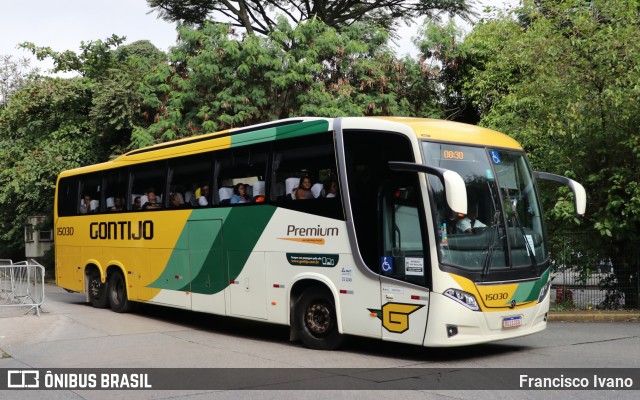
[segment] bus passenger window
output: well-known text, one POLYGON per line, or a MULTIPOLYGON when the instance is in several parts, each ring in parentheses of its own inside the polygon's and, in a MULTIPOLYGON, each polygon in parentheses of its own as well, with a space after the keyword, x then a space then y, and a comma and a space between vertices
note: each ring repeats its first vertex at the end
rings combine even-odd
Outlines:
POLYGON ((338 191, 337 166, 332 131, 320 134, 278 141, 274 145, 274 153, 272 170, 270 199, 280 207, 286 208, 306 213, 344 220, 344 214, 340 197, 336 195, 338 191), (327 187, 331 181, 335 181, 334 192, 328 197, 327 187))
POLYGON ((83 215, 97 213, 101 212, 100 203, 102 184, 102 177, 100 173, 94 173, 84 177, 80 181, 80 200, 78 208, 78 214, 83 215))
MULTIPOLYGON (((212 178, 212 164, 211 153, 190 156, 173 158, 169 160, 168 171, 169 190, 170 194, 176 193, 180 207, 190 208, 195 207, 202 207, 199 201, 202 196, 202 188, 207 185, 209 193, 201 200, 205 207, 211 203, 211 187, 209 184, 212 178)), ((171 206, 171 200, 169 199, 168 207, 175 208, 175 206, 171 206)))
POLYGON ((151 163, 142 164, 132 169, 131 176, 131 187, 133 210, 147 211, 150 210, 157 210, 165 208, 163 201, 167 199, 165 192, 165 182, 166 184, 165 172, 166 162, 155 162, 151 163), (136 201, 139 196, 140 202, 140 208, 136 208, 136 201))
POLYGON ((216 160, 216 166, 215 170, 217 193, 219 197, 219 205, 224 206, 235 206, 259 203, 264 202, 265 190, 265 178, 267 167, 268 152, 269 148, 261 145, 259 146, 233 149, 224 151, 216 160))
POLYGON ((78 195, 78 179, 75 177, 61 178, 58 184, 58 207, 57 211, 59 216, 70 216, 75 215, 79 212, 76 206, 79 198, 78 195))
POLYGON ((127 205, 125 193, 127 193, 128 185, 128 180, 129 174, 127 168, 120 168, 116 169, 111 169, 104 172, 104 183, 105 187, 104 190, 106 201, 106 212, 121 212, 126 210, 127 205))

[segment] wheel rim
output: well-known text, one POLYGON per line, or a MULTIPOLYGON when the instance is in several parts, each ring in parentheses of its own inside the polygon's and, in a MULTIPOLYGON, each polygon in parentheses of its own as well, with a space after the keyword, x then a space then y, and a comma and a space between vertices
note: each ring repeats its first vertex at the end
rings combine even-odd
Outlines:
POLYGON ((325 303, 311 304, 306 310, 305 315, 305 324, 311 333, 316 336, 324 336, 330 332, 332 328, 332 315, 330 306, 325 303))
POLYGON ((99 278, 95 277, 91 279, 90 284, 90 294, 93 298, 97 298, 101 295, 102 284, 99 278))

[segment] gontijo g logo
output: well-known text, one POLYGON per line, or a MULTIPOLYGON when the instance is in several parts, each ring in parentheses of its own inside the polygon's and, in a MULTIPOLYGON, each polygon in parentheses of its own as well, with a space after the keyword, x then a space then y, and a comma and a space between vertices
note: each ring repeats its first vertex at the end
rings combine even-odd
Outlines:
POLYGON ((382 326, 390 332, 397 333, 403 333, 409 329, 409 315, 421 308, 425 306, 423 305, 396 303, 387 303, 383 305, 381 310, 368 309, 371 313, 376 313, 378 318, 382 320, 382 326))

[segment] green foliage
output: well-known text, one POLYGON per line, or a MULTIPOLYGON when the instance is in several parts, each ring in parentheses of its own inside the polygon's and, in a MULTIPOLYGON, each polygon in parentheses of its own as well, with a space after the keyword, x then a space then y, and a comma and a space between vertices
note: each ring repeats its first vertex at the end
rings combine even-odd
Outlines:
POLYGON ((66 79, 54 78, 42 78, 31 83, 21 90, 12 95, 5 109, 0 111, 0 239, 9 247, 20 247, 23 240, 23 228, 25 220, 34 215, 52 215, 53 197, 57 174, 63 170, 76 167, 97 161, 96 144, 90 133, 90 125, 87 119, 91 94, 89 82, 83 78, 66 79))
POLYGON ((105 41, 82 43, 80 54, 69 51, 60 53, 30 44, 22 44, 41 59, 49 57, 54 61, 54 71, 77 73, 81 77, 67 78, 33 77, 30 83, 11 95, 4 108, 0 111, 0 240, 6 252, 22 248, 24 223, 31 215, 53 215, 53 199, 57 175, 64 170, 103 161, 111 155, 123 152, 129 145, 133 129, 147 123, 141 104, 142 98, 138 91, 138 83, 148 71, 164 60, 166 56, 147 41, 136 42, 126 46, 120 46, 123 39, 113 36, 105 41))
MULTIPOLYGON (((207 24, 200 29, 179 28, 181 41, 169 54, 169 63, 159 66, 147 76, 141 90, 145 106, 153 110, 153 124, 147 129, 138 129, 133 132, 132 148, 200 133, 300 115, 315 116, 370 115, 410 115, 414 110, 410 107, 411 91, 406 90, 416 71, 417 65, 397 60, 387 45, 388 37, 386 31, 361 24, 355 24, 339 32, 319 21, 309 21, 294 28, 281 19, 278 29, 267 37, 249 36, 239 37, 225 24, 207 24)), ((437 100, 421 95, 424 103, 437 100)))
MULTIPOLYGON (((465 92, 483 114, 482 124, 513 135, 526 149, 535 168, 569 176, 584 184, 588 196, 587 217, 582 223, 583 227, 596 229, 602 236, 588 245, 601 254, 611 251, 622 256, 633 255, 640 237, 640 189, 638 173, 640 169, 640 85, 640 43, 637 39, 640 17, 638 0, 600 1, 565 0, 556 2, 525 2, 525 7, 511 14, 502 15, 478 25, 463 43, 473 65, 464 84, 465 92)), ((547 225, 551 233, 577 229, 570 205, 572 200, 566 189, 543 190, 543 198, 551 223, 547 225)), ((621 283, 637 272, 637 260, 616 264, 616 278, 621 283)), ((626 306, 637 306, 637 293, 634 288, 625 288, 626 306)))
POLYGON ((418 62, 419 71, 411 82, 412 93, 410 99, 415 108, 415 114, 438 118, 454 119, 464 122, 475 122, 475 112, 470 106, 462 94, 461 79, 467 72, 468 65, 465 52, 461 45, 463 38, 463 32, 452 19, 443 24, 427 20, 413 40, 421 55, 418 62), (437 98, 437 102, 432 101, 437 98))
MULTIPOLYGON (((640 190, 637 173, 640 166, 640 152, 638 128, 640 121, 639 82, 640 76, 640 45, 635 37, 638 27, 638 1, 617 2, 566 0, 559 2, 544 2, 544 9, 530 5, 516 14, 504 15, 478 26, 465 41, 465 47, 475 64, 465 85, 466 92, 484 115, 483 124, 511 134, 523 144, 536 168, 574 177, 585 185, 589 199, 587 223, 601 232, 620 241, 637 240, 640 220, 640 190)), ((547 194, 547 206, 553 208, 554 226, 565 226, 573 220, 569 215, 566 192, 547 194), (564 200, 550 204, 549 199, 559 197, 564 200)))
POLYGON ((561 302, 553 303, 550 308, 551 311, 559 312, 566 311, 572 311, 576 310, 576 306, 572 299, 568 299, 566 300, 561 302))
POLYGON ((615 274, 609 274, 599 280, 599 288, 605 291, 605 297, 600 307, 604 309, 618 309, 622 307, 624 303, 624 293, 621 289, 617 278, 615 274))
POLYGON ((113 35, 104 41, 100 40, 86 42, 82 41, 80 47, 80 53, 76 53, 70 50, 59 52, 53 50, 49 47, 40 47, 30 42, 23 42, 18 46, 31 52, 40 60, 50 58, 54 63, 53 73, 64 72, 76 72, 87 78, 99 80, 104 76, 105 72, 119 63, 122 59, 122 53, 111 51, 123 43, 126 38, 113 35))
POLYGON ((91 110, 89 116, 92 123, 94 132, 99 135, 102 147, 111 155, 123 154, 130 145, 133 132, 141 126, 147 126, 149 122, 145 115, 146 109, 141 108, 143 97, 139 90, 139 85, 147 73, 165 61, 166 56, 148 41, 139 41, 128 45, 118 47, 113 52, 117 54, 114 58, 122 61, 107 70, 99 83, 94 85, 91 110))

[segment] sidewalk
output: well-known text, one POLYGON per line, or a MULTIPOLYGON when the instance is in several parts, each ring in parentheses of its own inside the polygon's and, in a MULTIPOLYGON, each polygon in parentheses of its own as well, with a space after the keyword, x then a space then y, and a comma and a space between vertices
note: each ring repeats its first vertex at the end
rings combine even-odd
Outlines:
POLYGON ((553 322, 640 322, 640 310, 573 310, 571 311, 550 311, 548 315, 548 321, 553 322))

